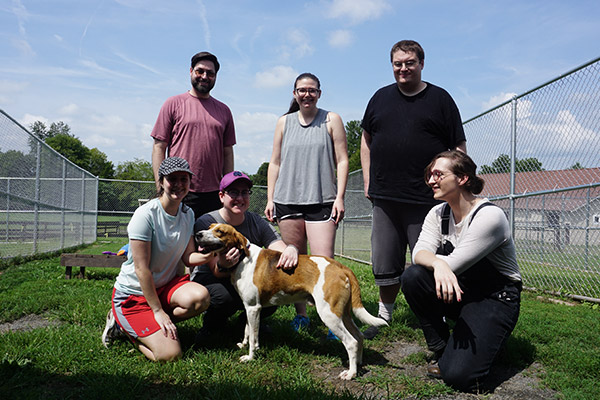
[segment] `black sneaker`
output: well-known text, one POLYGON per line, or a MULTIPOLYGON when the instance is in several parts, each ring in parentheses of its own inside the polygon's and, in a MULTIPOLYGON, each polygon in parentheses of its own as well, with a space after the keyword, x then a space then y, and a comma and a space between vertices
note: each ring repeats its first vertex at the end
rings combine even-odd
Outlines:
POLYGON ((102 343, 105 348, 108 348, 111 343, 115 340, 123 337, 124 336, 119 326, 116 322, 113 312, 111 307, 107 314, 105 327, 102 336, 102 343))
MULTIPOLYGON (((373 326, 369 326, 363 333, 364 338, 368 340, 371 340, 375 338, 375 337, 380 331, 379 327, 373 326)), ((386 319, 379 315, 378 314, 378 318, 382 318, 383 319, 389 324, 391 321, 386 320, 386 319)))

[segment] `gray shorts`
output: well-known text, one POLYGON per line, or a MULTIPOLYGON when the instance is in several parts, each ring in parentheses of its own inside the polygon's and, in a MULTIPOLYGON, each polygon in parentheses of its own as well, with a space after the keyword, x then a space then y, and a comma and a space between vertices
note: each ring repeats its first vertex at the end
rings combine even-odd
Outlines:
POLYGON ((388 286, 399 284, 401 275, 405 268, 407 244, 412 251, 418 239, 424 219, 433 205, 402 203, 388 200, 374 199, 373 204, 372 232, 371 237, 372 265, 376 286, 388 286))

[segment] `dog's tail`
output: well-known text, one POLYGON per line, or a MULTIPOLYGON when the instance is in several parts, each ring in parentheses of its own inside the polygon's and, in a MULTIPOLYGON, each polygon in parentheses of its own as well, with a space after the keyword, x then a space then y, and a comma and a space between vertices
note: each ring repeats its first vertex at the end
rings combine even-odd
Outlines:
POLYGON ((354 314, 359 320, 365 324, 372 326, 387 326, 388 324, 384 319, 371 315, 364 307, 362 303, 361 294, 360 288, 358 280, 354 274, 349 268, 345 268, 346 275, 350 282, 351 290, 351 301, 352 309, 354 314))

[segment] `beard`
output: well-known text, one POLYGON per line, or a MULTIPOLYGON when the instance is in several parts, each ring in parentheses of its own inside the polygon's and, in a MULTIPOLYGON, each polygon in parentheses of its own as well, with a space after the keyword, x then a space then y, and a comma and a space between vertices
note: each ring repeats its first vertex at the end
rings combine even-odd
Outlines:
POLYGON ((191 83, 194 88, 198 93, 203 94, 207 94, 211 91, 215 84, 215 80, 204 80, 201 78, 193 78, 192 80, 191 78, 191 83), (203 86, 202 83, 206 83, 203 86))

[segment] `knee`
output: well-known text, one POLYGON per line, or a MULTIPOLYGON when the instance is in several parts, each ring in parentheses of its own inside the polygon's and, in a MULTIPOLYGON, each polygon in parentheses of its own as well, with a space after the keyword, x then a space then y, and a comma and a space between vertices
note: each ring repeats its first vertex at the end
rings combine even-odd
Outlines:
POLYGON ((406 268, 401 277, 401 288, 404 294, 410 293, 422 287, 423 280, 427 278, 428 272, 425 268, 420 265, 414 264, 406 268))
POLYGON ((169 346, 153 353, 155 358, 154 361, 161 362, 169 362, 179 360, 182 356, 182 351, 180 346, 169 346))
POLYGON ((454 365, 451 367, 441 368, 441 373, 444 383, 456 390, 464 392, 469 392, 474 391, 477 381, 474 377, 474 372, 470 366, 463 363, 460 365, 454 365))
POLYGON ((201 312, 205 311, 210 305, 211 297, 207 289, 202 286, 194 295, 193 303, 196 311, 201 312))

